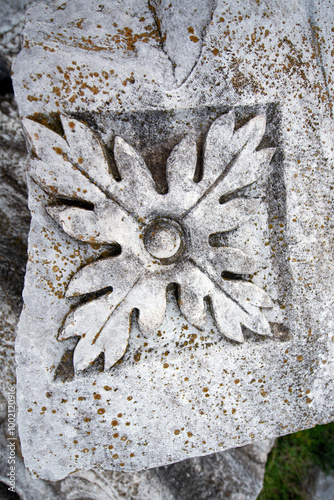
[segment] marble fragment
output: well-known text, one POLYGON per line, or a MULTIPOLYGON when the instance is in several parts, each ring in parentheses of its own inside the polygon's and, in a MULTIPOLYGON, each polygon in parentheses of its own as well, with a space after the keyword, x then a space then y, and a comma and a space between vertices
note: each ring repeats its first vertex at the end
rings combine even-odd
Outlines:
POLYGON ((314 32, 328 32, 325 3, 311 7, 301 2, 204 2, 182 2, 169 10, 169 2, 139 1, 105 2, 73 0, 30 9, 23 36, 23 48, 14 65, 14 85, 30 155, 28 173, 30 208, 32 213, 24 301, 17 342, 19 426, 26 466, 44 479, 59 480, 75 470, 101 466, 111 470, 136 471, 215 452, 331 420, 333 349, 331 205, 332 115, 328 48, 315 42, 314 32), (186 57, 179 47, 195 47, 186 57), (192 25, 188 23, 189 12, 194 12, 192 25))

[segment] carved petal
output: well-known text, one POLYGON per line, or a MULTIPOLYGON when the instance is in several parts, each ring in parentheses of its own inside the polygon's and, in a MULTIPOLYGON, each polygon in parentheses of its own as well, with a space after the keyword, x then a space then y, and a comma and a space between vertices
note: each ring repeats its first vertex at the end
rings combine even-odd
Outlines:
MULTIPOLYGON (((189 281, 193 286, 192 291, 196 294, 195 302, 191 297, 193 309, 199 307, 199 311, 190 311, 187 317, 189 321, 196 325, 195 321, 189 319, 195 315, 203 313, 203 302, 198 301, 198 297, 201 293, 202 299, 209 296, 211 303, 213 316, 218 330, 227 337, 238 342, 243 342, 243 337, 241 324, 262 335, 271 335, 269 324, 262 312, 256 307, 252 303, 265 307, 272 307, 271 299, 260 289, 250 283, 236 283, 229 288, 230 282, 223 282, 222 286, 216 282, 210 280, 212 279, 199 269, 185 264, 177 277, 182 281, 187 282, 185 275, 189 276, 189 281)), ((182 284, 181 286, 181 298, 182 296, 182 284)))
POLYGON ((115 290, 121 289, 125 291, 130 290, 142 272, 142 266, 138 259, 132 254, 127 254, 123 251, 120 255, 99 260, 87 265, 79 270, 72 278, 66 290, 66 297, 70 297, 77 296, 98 291, 111 286, 115 290))
POLYGON ((264 336, 272 336, 270 326, 267 320, 261 311, 256 307, 249 304, 245 307, 246 311, 242 310, 239 306, 223 294, 213 294, 211 298, 213 310, 213 314, 218 328, 224 335, 231 339, 239 342, 243 342, 243 336, 241 328, 241 324, 242 324, 254 332, 264 336))
POLYGON ((148 333, 155 333, 158 328, 162 323, 165 316, 166 308, 166 283, 162 280, 161 280, 159 275, 153 275, 147 276, 136 286, 136 300, 133 302, 139 310, 139 314, 138 323, 141 330, 148 333))
POLYGON ((204 188, 208 188, 223 172, 232 157, 231 144, 235 123, 235 118, 234 111, 232 111, 219 117, 218 119, 214 121, 209 130, 206 139, 204 149, 204 169, 202 181, 200 183, 204 188))
POLYGON ((73 363, 75 372, 77 373, 85 369, 96 360, 96 359, 102 352, 100 347, 97 343, 93 344, 89 339, 89 337, 83 337, 78 343, 74 351, 73 358, 73 363))
POLYGON ((37 156, 42 160, 46 159, 50 162, 56 164, 63 159, 63 155, 68 153, 68 143, 60 135, 54 132, 47 127, 30 119, 24 118, 22 122, 30 146, 37 156))
POLYGON ((92 363, 101 352, 101 348, 97 342, 99 335, 108 319, 119 302, 120 296, 116 293, 112 292, 93 301, 88 302, 76 309, 68 315, 63 329, 59 335, 59 340, 63 340, 75 336, 81 337, 74 351, 74 366, 76 371, 85 369, 92 363))
POLYGON ((78 240, 93 243, 118 243, 127 247, 132 247, 135 252, 138 246, 137 227, 135 222, 115 203, 110 200, 104 208, 98 207, 95 211, 74 207, 70 207, 63 205, 50 206, 46 208, 48 213, 61 227, 67 234, 78 240))
POLYGON ((244 252, 239 249, 230 247, 219 247, 213 249, 217 252, 214 258, 210 258, 211 264, 217 266, 219 260, 221 270, 223 270, 238 274, 251 274, 257 271, 258 267, 257 261, 253 257, 248 255, 244 252))
POLYGON ((248 157, 244 151, 237 159, 217 189, 220 196, 233 192, 243 187, 251 184, 258 180, 264 173, 268 167, 273 155, 275 151, 275 148, 268 148, 254 153, 248 157))
POLYGON ((148 215, 151 211, 151 207, 154 203, 158 195, 155 187, 155 183, 143 159, 135 149, 122 138, 115 137, 114 152, 116 164, 122 180, 115 185, 113 189, 113 193, 116 197, 130 211, 140 216, 148 215))
POLYGON ((196 231, 204 233, 205 231, 207 238, 210 234, 214 233, 230 231, 237 228, 249 219, 258 208, 260 204, 257 199, 236 198, 228 202, 221 205, 218 197, 209 196, 193 209, 185 219, 185 223, 192 227, 196 227, 196 231))
POLYGON ((199 184, 206 189, 203 194, 183 216, 187 217, 193 211, 201 209, 197 208, 203 204, 204 207, 214 206, 221 196, 231 193, 256 181, 263 175, 268 166, 276 148, 269 148, 258 151, 254 150, 260 143, 265 132, 266 122, 265 115, 258 115, 232 135, 234 123, 234 113, 230 113, 219 118, 214 122, 209 130, 205 147, 203 180, 199 184))
POLYGON ((190 269, 185 267, 179 281, 180 285, 180 289, 179 306, 182 313, 188 321, 200 330, 204 330, 207 320, 206 307, 204 302, 204 298, 208 292, 208 280, 199 269, 198 269, 193 266, 190 269))
POLYGON ((237 274, 252 274, 257 271, 258 267, 257 261, 251 256, 237 248, 227 247, 207 247, 203 248, 200 244, 200 239, 196 246, 192 246, 190 250, 190 254, 192 258, 199 267, 203 269, 211 276, 215 279, 219 279, 223 271, 228 271, 237 274))
POLYGON ((56 164, 49 163, 36 159, 31 159, 29 164, 28 171, 32 178, 49 194, 67 198, 88 201, 93 203, 97 203, 106 198, 98 188, 82 175, 80 171, 68 161, 64 160, 61 156, 56 164))
POLYGON ((121 359, 125 352, 128 344, 131 326, 131 314, 132 310, 127 301, 123 301, 112 315, 102 331, 99 342, 105 354, 105 364, 104 369, 109 370, 117 361, 121 359))
MULTIPOLYGON (((77 207, 68 207, 64 205, 47 207, 47 212, 61 227, 69 235, 78 240, 93 243, 107 243, 109 240, 102 225, 102 221, 96 216, 95 212, 77 207)), ((116 239, 111 242, 117 243, 116 239)))
MULTIPOLYGON (((101 145, 92 132, 77 120, 72 121, 76 128, 70 133, 69 119, 62 117, 63 124, 66 132, 70 139, 70 144, 58 134, 54 132, 47 127, 30 119, 24 119, 23 124, 31 147, 41 162, 32 161, 30 172, 33 178, 44 187, 49 187, 48 191, 55 195, 71 196, 93 202, 105 200, 105 196, 102 191, 106 188, 101 180, 99 185, 99 171, 106 167, 103 150, 101 145), (80 138, 74 134, 79 131, 80 138)), ((110 183, 111 176, 104 175, 104 181, 110 183)))
POLYGON ((200 185, 193 180, 196 168, 197 160, 197 145, 193 138, 188 134, 175 147, 168 158, 166 168, 168 187, 168 192, 165 196, 160 196, 159 205, 175 215, 180 215, 186 210, 191 207, 202 193, 203 189, 200 185))
POLYGON ((244 306, 251 304, 258 307, 269 308, 273 307, 273 303, 271 299, 265 291, 259 287, 249 282, 243 281, 229 280, 225 279, 221 282, 219 282, 220 287, 230 296, 235 300, 244 306))
POLYGON ((95 133, 84 124, 74 119, 63 116, 61 116, 62 123, 69 146, 69 150, 68 154, 71 161, 80 169, 85 172, 90 179, 95 183, 110 192, 115 181, 112 176, 107 160, 103 145, 95 133))
POLYGON ((228 338, 238 342, 243 342, 244 340, 241 327, 240 320, 243 315, 243 313, 241 309, 223 293, 215 293, 210 296, 213 312, 213 314, 218 330, 228 338))
POLYGON ((248 314, 246 314, 242 319, 242 324, 248 328, 252 331, 264 336, 272 336, 270 326, 268 321, 263 314, 258 308, 252 305, 248 304, 244 307, 246 308, 248 314))
POLYGON ((173 65, 176 82, 179 87, 187 78, 201 55, 203 40, 206 28, 210 22, 217 3, 213 0, 205 0, 201 1, 200 8, 195 3, 190 0, 174 2, 167 0, 149 0, 149 5, 153 13, 161 38, 161 45, 164 51, 173 65), (189 27, 191 27, 191 35, 189 32, 189 27))
POLYGON ((83 370, 99 356, 101 352, 105 352, 105 369, 109 368, 119 360, 123 355, 127 347, 130 330, 130 316, 133 308, 127 298, 129 294, 129 290, 124 290, 120 288, 99 298, 86 303, 76 309, 68 315, 63 329, 59 335, 59 340, 63 340, 75 336, 81 337, 74 351, 74 366, 76 371, 83 370))
POLYGON ((261 114, 256 116, 250 120, 243 126, 236 131, 233 137, 233 151, 236 152, 240 151, 241 149, 245 149, 249 154, 253 152, 259 145, 262 139, 265 132, 266 126, 266 114, 261 114))

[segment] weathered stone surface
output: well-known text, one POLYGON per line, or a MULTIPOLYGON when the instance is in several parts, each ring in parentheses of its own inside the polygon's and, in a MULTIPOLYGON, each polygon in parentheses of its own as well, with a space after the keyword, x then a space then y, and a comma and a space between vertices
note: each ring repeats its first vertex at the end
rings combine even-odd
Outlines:
MULTIPOLYGON (((81 471, 73 474, 61 481, 51 482, 35 478, 24 466, 19 441, 17 441, 16 452, 16 492, 22 500, 40 499, 49 500, 73 500, 73 498, 116 499, 126 498, 140 500, 151 498, 163 499, 198 498, 224 498, 229 494, 243 491, 246 499, 256 498, 262 486, 265 461, 271 446, 270 442, 259 445, 265 447, 265 453, 256 453, 250 457, 252 461, 245 460, 245 453, 255 445, 251 445, 235 450, 222 452, 215 456, 189 460, 169 467, 135 473, 109 472, 101 470, 81 471), (214 475, 212 471, 213 463, 215 467, 214 475)), ((15 103, 10 95, 1 100, 1 126, 0 137, 2 154, 1 161, 2 174, 1 187, 3 195, 1 199, 2 219, 8 221, 2 232, 2 259, 1 300, 0 304, 2 341, 0 378, 1 382, 0 405, 0 498, 11 499, 8 489, 8 447, 6 415, 7 411, 5 403, 8 390, 15 385, 15 377, 13 359, 15 334, 22 301, 23 272, 26 260, 26 241, 29 225, 25 184, 25 167, 27 159, 22 132, 15 103), (18 241, 21 251, 17 252, 18 241)))
POLYGON ((32 156, 29 182, 32 219, 23 312, 17 345, 21 439, 27 466, 43 478, 58 479, 77 469, 101 466, 112 469, 135 470, 205 454, 331 420, 333 340, 332 292, 331 191, 332 132, 331 57, 321 33, 329 34, 329 18, 326 1, 311 8, 302 2, 204 3, 213 10, 194 25, 203 45, 201 53, 191 52, 193 71, 183 71, 173 38, 179 29, 181 41, 185 24, 174 22, 164 3, 128 2, 116 5, 75 1, 31 9, 24 35, 24 48, 15 64, 15 88, 32 156), (141 282, 141 292, 133 299, 131 280, 141 279, 134 271, 152 265, 154 279, 141 282), (159 234, 167 234, 170 243, 158 250, 149 229, 161 216, 165 224, 156 226, 159 234), (191 190, 199 212, 190 225, 182 223, 183 208, 188 211, 191 190), (172 281, 180 285, 178 305, 172 292, 167 296, 167 316, 163 318, 166 285, 172 281), (139 234, 146 250, 161 263, 143 263, 139 234), (173 178, 175 183, 175 210, 181 211, 181 222, 171 209, 173 178), (186 247, 177 263, 168 260, 177 254, 184 237, 186 247), (133 321, 129 338, 129 316, 134 306, 140 313, 133 321), (216 273, 217 294, 206 282, 216 273), (204 193, 216 191, 215 206, 204 193), (203 297, 211 296, 211 308, 204 308, 203 297), (119 308, 120 293, 131 289, 119 308), (120 291, 106 278, 114 274, 120 291), (224 214, 219 227, 218 211, 224 214), (223 246, 222 260, 216 257, 223 246), (192 272, 194 261, 200 271, 192 272), (242 313, 235 307, 242 302, 242 313), (139 260, 136 266, 131 251, 139 260), (182 285, 187 299, 182 300, 182 285))

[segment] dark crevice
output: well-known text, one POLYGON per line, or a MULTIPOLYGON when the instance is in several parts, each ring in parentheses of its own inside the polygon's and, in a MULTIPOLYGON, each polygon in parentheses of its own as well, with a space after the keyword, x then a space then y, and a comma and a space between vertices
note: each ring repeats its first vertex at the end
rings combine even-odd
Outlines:
POLYGON ((11 76, 11 71, 9 62, 1 55, 0 56, 0 95, 3 96, 9 94, 13 94, 13 88, 11 76))
POLYGON ((194 175, 194 182, 197 183, 201 181, 203 177, 204 167, 204 154, 205 142, 202 137, 201 139, 203 140, 197 141, 197 160, 196 167, 194 175))
POLYGON ((222 278, 225 280, 243 281, 245 276, 244 274, 239 274, 228 271, 224 271, 222 274, 222 278))
POLYGON ((73 361, 74 349, 67 349, 63 355, 55 372, 54 380, 60 380, 63 382, 67 382, 73 380, 74 376, 74 368, 73 361))
POLYGON ((104 352, 101 352, 99 356, 84 370, 83 369, 82 373, 84 376, 90 374, 98 372, 104 372, 105 358, 104 352))
MULTIPOLYGON (((89 302, 93 300, 95 300, 102 296, 112 292, 113 291, 113 287, 112 286, 108 286, 101 289, 97 291, 80 295, 80 297, 77 301, 75 305, 76 308, 87 302, 89 302)), ((76 298, 78 297, 72 297, 74 298, 72 299, 76 298)))
POLYGON ((58 198, 58 196, 55 200, 57 206, 58 205, 64 205, 72 207, 75 207, 91 211, 93 211, 95 207, 93 203, 84 200, 65 198, 58 198))
POLYGON ((116 182, 120 182, 122 180, 121 177, 119 170, 118 170, 114 155, 114 137, 112 141, 108 146, 104 146, 105 154, 107 159, 108 165, 110 169, 111 174, 116 181, 116 182))
POLYGON ((59 113, 52 112, 48 114, 38 113, 37 112, 27 117, 28 118, 48 128, 52 131, 59 135, 63 138, 65 138, 65 135, 63 127, 61 121, 59 113))

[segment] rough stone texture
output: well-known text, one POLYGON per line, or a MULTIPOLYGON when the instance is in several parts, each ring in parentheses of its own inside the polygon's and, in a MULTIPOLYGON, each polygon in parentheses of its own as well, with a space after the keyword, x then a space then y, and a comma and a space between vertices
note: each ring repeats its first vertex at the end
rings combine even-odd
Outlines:
MULTIPOLYGON (((256 498, 262 486, 265 460, 271 446, 270 442, 259 445, 259 452, 251 457, 252 461, 245 461, 245 454, 253 445, 201 459, 201 468, 196 465, 197 459, 188 461, 158 470, 145 471, 132 474, 119 472, 89 471, 78 472, 62 480, 54 483, 34 478, 25 467, 18 442, 16 461, 16 491, 21 500, 42 499, 69 500, 87 498, 98 500, 125 498, 144 500, 148 498, 167 499, 193 498, 201 488, 202 498, 212 498, 212 491, 219 491, 215 498, 224 498, 232 492, 244 491, 247 499, 256 498), (216 465, 214 475, 211 468, 213 459, 216 465), (175 483, 182 492, 181 496, 175 488, 175 483), (233 472, 228 466, 233 462, 233 472), (260 451, 265 446, 265 453, 260 451)), ((26 177, 25 172, 27 160, 25 145, 15 102, 10 94, 0 98, 1 195, 0 200, 3 225, 1 232, 1 299, 0 304, 1 326, 1 364, 0 423, 1 427, 0 448, 0 498, 5 499, 13 499, 8 489, 8 454, 6 434, 6 412, 5 397, 9 388, 15 386, 15 377, 13 359, 16 328, 22 302, 23 273, 25 266, 27 237, 30 219, 27 207, 26 177)), ((19 28, 15 25, 20 5, 9 17, 3 16, 0 20, 1 28, 6 23, 7 42, 15 37, 16 43, 11 49, 11 56, 18 51, 19 28)), ((14 4, 1 1, 1 13, 14 4)), ((3 42, 0 56, 7 54, 8 44, 3 42)), ((3 87, 3 81, 0 86, 0 94, 6 94, 8 86, 3 87)), ((19 18, 23 19, 23 9, 19 18)))
POLYGON ((314 487, 314 493, 309 497, 313 500, 332 500, 334 493, 334 479, 333 475, 325 475, 322 471, 318 471, 318 472, 314 487))
MULTIPOLYGON (((46 185, 43 190, 30 178, 30 205, 33 215, 29 242, 30 261, 26 277, 25 304, 18 341, 19 420, 23 453, 28 467, 43 478, 59 479, 78 468, 88 469, 102 464, 106 468, 136 470, 236 446, 331 420, 333 358, 332 233, 332 96, 331 15, 330 2, 217 2, 210 19, 206 11, 198 28, 203 44, 202 52, 191 52, 197 63, 181 87, 178 65, 181 60, 168 40, 169 24, 173 33, 184 28, 171 22, 163 3, 151 9, 147 2, 107 3, 70 1, 31 9, 24 34, 24 47, 15 64, 14 81, 21 117, 30 117, 62 135, 58 113, 85 124, 99 136, 109 158, 111 171, 117 176, 117 154, 113 155, 117 135, 135 148, 146 163, 162 193, 166 188, 164 169, 173 149, 186 134, 192 133, 200 151, 207 139, 210 125, 234 108, 237 130, 257 115, 266 114, 266 129, 257 153, 270 147, 277 148, 267 175, 240 193, 243 198, 259 198, 263 206, 258 218, 212 241, 213 245, 241 248, 256 256, 261 269, 248 278, 271 296, 278 312, 271 318, 273 338, 262 338, 246 329, 244 344, 233 343, 220 335, 210 315, 203 335, 179 314, 172 292, 169 296, 167 316, 158 334, 145 338, 134 318, 128 348, 120 363, 105 372, 102 357, 88 369, 74 374, 72 357, 76 346, 74 338, 58 342, 57 334, 74 301, 64 297, 68 283, 78 268, 100 257, 111 256, 115 249, 77 241, 60 229, 44 208, 52 202, 46 185)), ((76 209, 94 210, 87 202, 76 209)), ((227 270, 224 279, 239 277, 227 270)), ((33 151, 45 163, 44 154, 33 151)), ((45 184, 51 179, 46 171, 45 184)))
MULTIPOLYGON (((191 459, 168 467, 135 473, 109 472, 101 470, 81 471, 73 474, 61 481, 51 482, 34 478, 25 467, 18 441, 16 451, 16 492, 21 500, 69 500, 86 498, 98 500, 129 498, 139 500, 153 499, 162 500, 171 500, 190 499, 200 494, 197 498, 210 499, 214 494, 217 499, 235 495, 239 498, 255 499, 262 487, 265 462, 272 443, 269 441, 224 452, 200 459, 191 459)), ((11 95, 1 98, 0 131, 2 169, 1 190, 1 219, 7 221, 6 227, 1 231, 2 259, 1 299, 0 303, 1 319, 1 369, 0 376, 2 393, 6 396, 9 388, 15 386, 15 375, 13 362, 14 344, 17 323, 22 302, 21 297, 26 256, 26 241, 29 225, 25 184, 25 168, 27 157, 16 105, 11 95), (15 232, 16 245, 14 245, 12 236, 15 232), (20 251, 16 251, 18 242, 20 251)), ((8 489, 8 453, 6 433, 6 405, 1 405, 6 398, 0 393, 0 499, 11 499, 8 489)))

